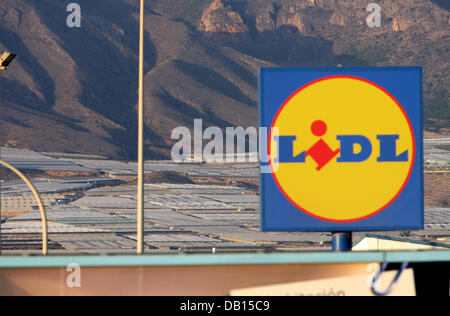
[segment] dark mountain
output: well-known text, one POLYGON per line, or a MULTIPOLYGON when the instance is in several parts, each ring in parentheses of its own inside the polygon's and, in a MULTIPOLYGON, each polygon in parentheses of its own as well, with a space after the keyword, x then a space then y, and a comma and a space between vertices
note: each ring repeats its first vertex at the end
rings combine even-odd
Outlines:
MULTIPOLYGON (((223 0, 146 0, 146 136, 147 158, 161 158, 169 156, 171 130, 177 126, 192 127, 194 118, 203 118, 205 125, 230 126, 257 126, 257 70, 263 66, 352 66, 419 65, 424 67, 426 128, 436 130, 450 125, 449 98, 449 57, 450 12, 446 1, 391 0, 377 1, 382 7, 382 28, 368 28, 366 22, 368 1, 302 0, 223 0)), ((82 13, 82 28, 69 28, 66 24, 68 0, 2 0, 0 4, 0 51, 9 50, 17 53, 18 57, 7 72, 2 72, 2 108, 1 143, 10 146, 24 147, 42 151, 58 151, 100 154, 118 158, 134 158, 136 149, 136 125, 138 41, 138 0, 78 0, 82 13)))

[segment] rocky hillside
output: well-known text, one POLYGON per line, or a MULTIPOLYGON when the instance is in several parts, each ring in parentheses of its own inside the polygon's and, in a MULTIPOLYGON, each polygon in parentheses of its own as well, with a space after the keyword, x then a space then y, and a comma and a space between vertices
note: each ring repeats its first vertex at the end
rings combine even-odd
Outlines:
MULTIPOLYGON (((193 118, 203 118, 205 125, 230 126, 248 126, 257 124, 257 72, 259 67, 274 66, 350 66, 419 65, 425 68, 426 127, 436 131, 449 125, 450 15, 447 0, 377 0, 382 7, 382 28, 370 28, 366 26, 367 4, 374 1, 296 0, 147 0, 146 21, 146 158, 167 158, 171 147, 170 132, 176 126, 193 126, 193 118)), ((8 49, 19 55, 7 72, 2 72, 2 106, 1 143, 10 146, 24 147, 44 151, 59 151, 100 154, 118 158, 134 158, 136 149, 136 126, 138 35, 137 0, 78 0, 82 10, 82 28, 68 28, 66 6, 72 1, 2 0, 0 4, 0 51, 8 49)))

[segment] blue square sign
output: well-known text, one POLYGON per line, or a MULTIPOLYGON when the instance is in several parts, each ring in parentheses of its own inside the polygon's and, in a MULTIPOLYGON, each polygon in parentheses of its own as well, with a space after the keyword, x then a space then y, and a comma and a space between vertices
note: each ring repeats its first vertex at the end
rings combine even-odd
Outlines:
POLYGON ((423 174, 422 95, 422 69, 417 67, 395 67, 391 68, 269 68, 260 70, 260 125, 268 130, 267 155, 261 164, 261 213, 263 231, 352 231, 407 230, 424 229, 423 174))

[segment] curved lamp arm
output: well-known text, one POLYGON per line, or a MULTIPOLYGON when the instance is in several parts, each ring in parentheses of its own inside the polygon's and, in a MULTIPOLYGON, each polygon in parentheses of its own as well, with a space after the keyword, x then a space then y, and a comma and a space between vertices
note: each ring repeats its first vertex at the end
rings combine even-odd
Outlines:
POLYGON ((14 167, 6 162, 0 160, 0 165, 12 171, 16 174, 28 185, 37 201, 39 209, 41 214, 42 224, 42 253, 45 257, 48 253, 48 228, 46 215, 44 207, 42 201, 38 192, 34 186, 28 178, 24 174, 14 167))

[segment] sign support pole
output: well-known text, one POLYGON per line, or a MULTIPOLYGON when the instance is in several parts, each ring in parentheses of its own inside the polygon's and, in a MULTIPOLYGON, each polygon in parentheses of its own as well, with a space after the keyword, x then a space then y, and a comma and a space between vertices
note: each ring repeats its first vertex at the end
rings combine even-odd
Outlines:
POLYGON ((139 61, 139 92, 138 118, 139 116, 138 125, 138 175, 137 198, 138 201, 137 206, 137 254, 144 254, 144 179, 144 0, 140 0, 140 28, 139 61))
POLYGON ((352 251, 352 232, 333 232, 332 237, 332 250, 338 252, 345 252, 352 251))

